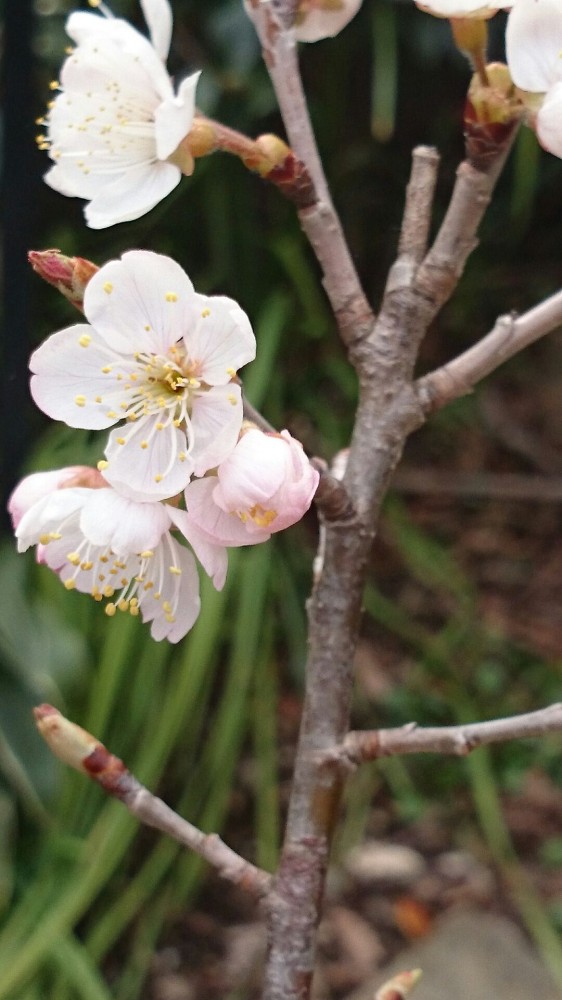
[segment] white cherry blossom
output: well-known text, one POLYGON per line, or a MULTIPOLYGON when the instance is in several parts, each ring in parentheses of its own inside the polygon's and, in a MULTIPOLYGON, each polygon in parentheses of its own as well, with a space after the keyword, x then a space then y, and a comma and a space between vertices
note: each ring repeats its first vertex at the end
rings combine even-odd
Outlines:
MULTIPOLYGON (((51 474, 52 489, 31 505, 17 521, 16 532, 19 552, 37 544, 39 560, 57 573, 67 589, 88 593, 97 601, 107 600, 105 612, 112 617, 119 609, 150 623, 153 639, 176 642, 183 637, 195 622, 200 610, 199 583, 194 555, 171 533, 182 524, 181 515, 186 515, 167 503, 139 503, 126 499, 108 486, 93 488, 77 487, 57 488, 55 482, 66 483, 73 469, 61 469, 51 474)), ((226 573, 226 550, 208 544, 201 547, 205 568, 213 578, 218 590, 223 586, 226 573)), ((17 489, 28 498, 35 485, 24 480, 17 489)))
POLYGON ((178 185, 182 172, 191 173, 192 161, 175 152, 191 128, 195 107, 195 93, 199 72, 182 80, 176 94, 165 66, 170 42, 172 18, 168 0, 143 0, 142 6, 150 30, 151 42, 124 20, 89 12, 75 12, 67 20, 66 31, 76 45, 62 66, 59 85, 56 81, 52 86, 61 90, 51 103, 45 120, 46 134, 38 137, 39 147, 47 149, 55 164, 45 177, 47 183, 61 194, 88 199, 85 215, 88 226, 97 229, 138 218, 152 208, 178 185))
POLYGON ((518 0, 509 16, 506 34, 506 50, 508 64, 514 84, 528 95, 522 95, 531 112, 530 122, 535 128, 542 147, 562 158, 562 0, 518 0))
POLYGON ((219 466, 216 474, 191 482, 185 490, 188 528, 185 532, 198 555, 199 544, 206 540, 220 545, 237 546, 267 541, 274 532, 282 530, 300 520, 310 506, 318 484, 319 474, 310 464, 300 444, 285 430, 280 434, 264 433, 257 429, 243 431, 239 442, 226 460, 219 466))
POLYGON ((51 417, 80 428, 101 429, 120 424, 110 433, 105 460, 98 465, 107 481, 127 497, 138 501, 173 497, 186 486, 192 474, 200 476, 221 463, 235 447, 242 422, 241 390, 232 380, 238 368, 255 357, 255 340, 248 317, 233 300, 221 296, 209 297, 196 293, 186 273, 171 259, 146 251, 131 251, 102 267, 88 283, 84 300, 84 313, 91 324, 78 324, 54 334, 31 355, 31 391, 36 404, 51 417))

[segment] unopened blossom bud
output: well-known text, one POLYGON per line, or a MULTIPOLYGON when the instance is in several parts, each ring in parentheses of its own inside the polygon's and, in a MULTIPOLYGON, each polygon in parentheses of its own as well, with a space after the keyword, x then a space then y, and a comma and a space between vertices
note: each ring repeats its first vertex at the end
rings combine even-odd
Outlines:
POLYGON ((98 746, 98 741, 90 734, 82 728, 66 719, 57 709, 50 705, 44 704, 33 709, 37 727, 41 735, 55 756, 68 765, 80 771, 85 771, 84 762, 98 746))
POLYGON ((85 289, 90 279, 100 269, 92 262, 82 257, 67 257, 57 249, 50 249, 43 251, 28 251, 28 259, 34 271, 40 275, 43 279, 56 288, 78 309, 82 310, 85 289))
POLYGON ((229 457, 218 466, 217 474, 191 481, 185 491, 187 514, 184 534, 201 560, 200 549, 203 542, 231 546, 253 544, 265 541, 275 532, 282 530, 301 519, 310 506, 319 481, 319 473, 310 463, 301 446, 286 430, 279 434, 250 429, 244 432, 229 457))
POLYGON ((64 763, 82 773, 86 774, 103 787, 106 792, 121 797, 131 787, 132 777, 121 760, 109 752, 105 746, 87 731, 67 719, 55 708, 47 703, 33 709, 37 727, 52 753, 64 763))
POLYGON ((403 972, 398 974, 384 984, 376 993, 374 1000, 404 1000, 411 992, 421 978, 423 972, 419 969, 403 972))

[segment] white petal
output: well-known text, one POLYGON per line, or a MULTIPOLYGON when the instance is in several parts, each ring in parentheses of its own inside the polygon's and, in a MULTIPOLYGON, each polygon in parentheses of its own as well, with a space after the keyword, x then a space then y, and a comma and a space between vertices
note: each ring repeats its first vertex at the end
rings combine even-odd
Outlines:
POLYGON ((161 58, 151 43, 127 22, 117 18, 107 18, 84 12, 75 12, 69 18, 66 25, 67 34, 80 46, 98 46, 102 60, 109 47, 117 47, 125 58, 119 78, 120 82, 126 84, 128 71, 133 61, 137 62, 149 76, 153 87, 162 100, 168 97, 173 91, 170 79, 161 58))
POLYGON ((287 467, 290 462, 290 451, 286 442, 280 438, 265 434, 258 430, 250 430, 243 435, 232 453, 218 468, 218 484, 214 494, 216 502, 226 511, 245 511, 257 504, 264 505, 279 489, 287 477, 287 467))
POLYGON ((512 7, 514 0, 498 0, 498 2, 488 3, 484 0, 416 0, 416 4, 421 9, 435 16, 443 18, 453 18, 457 17, 466 18, 474 17, 480 19, 488 19, 496 13, 499 8, 512 7))
POLYGON ((159 601, 154 598, 154 588, 144 592, 140 601, 141 613, 144 622, 152 621, 151 634, 156 641, 165 638, 174 643, 180 640, 189 630, 197 619, 200 610, 199 581, 194 556, 189 550, 172 539, 168 534, 165 538, 167 547, 162 543, 155 552, 155 564, 151 572, 159 571, 163 579, 163 584, 159 601), (180 575, 170 573, 171 562, 182 571, 180 575), (165 609, 164 602, 168 602, 173 610, 171 617, 165 609), (168 621, 169 616, 175 620, 168 621))
POLYGON ((106 340, 121 350, 132 352, 146 351, 164 355, 169 347, 179 340, 186 327, 190 314, 189 303, 194 294, 192 283, 178 264, 170 258, 147 251, 130 251, 117 260, 104 265, 88 283, 84 299, 84 310, 87 317, 106 340))
POLYGON ((85 208, 85 218, 90 228, 101 229, 118 223, 135 220, 149 211, 169 194, 177 185, 181 179, 181 172, 177 166, 169 163, 151 162, 134 165, 121 176, 104 187, 85 208))
POLYGON ((192 301, 192 318, 189 326, 184 334, 184 340, 189 357, 196 363, 199 375, 208 385, 225 385, 231 380, 233 373, 245 364, 254 359, 256 350, 255 337, 248 317, 235 301, 223 296, 207 296, 196 294, 192 301))
POLYGON ((160 57, 165 62, 169 52, 173 25, 172 12, 168 0, 140 0, 141 7, 148 27, 152 44, 160 57))
POLYGON ((307 12, 301 22, 296 24, 295 33, 297 40, 304 42, 312 42, 329 37, 333 37, 340 32, 355 15, 361 6, 362 0, 342 0, 341 4, 337 9, 329 10, 313 8, 307 12))
MULTIPOLYGON (((195 524, 190 518, 187 512, 170 506, 169 513, 173 522, 193 548, 207 575, 211 578, 216 589, 220 591, 223 587, 226 579, 228 560, 226 549, 224 545, 209 541, 208 537, 202 532, 198 531, 195 524)), ((204 479, 197 482, 206 482, 204 479)))
POLYGON ((562 77, 562 0, 516 0, 508 19, 506 34, 506 49, 508 65, 515 84, 523 90, 542 93, 548 90, 553 83, 562 77))
POLYGON ((172 426, 153 432, 157 417, 149 417, 117 429, 110 434, 105 454, 109 463, 103 473, 106 480, 125 497, 142 502, 170 498, 184 489, 193 471, 193 463, 186 451, 185 433, 172 426))
POLYGON ((62 486, 68 481, 84 471, 84 466, 74 466, 48 471, 34 473, 25 477, 18 484, 9 497, 7 507, 15 530, 26 512, 37 502, 62 486))
POLYGON ((57 490, 37 501, 22 517, 16 531, 16 536, 18 540, 18 551, 24 551, 30 546, 38 543, 41 535, 57 529, 60 523, 80 509, 83 505, 90 491, 82 488, 72 488, 63 490, 57 490))
POLYGON ((95 545, 109 548, 118 555, 125 556, 156 548, 163 534, 171 526, 166 506, 159 503, 136 503, 125 498, 112 489, 91 490, 91 495, 81 511, 80 520, 80 527, 86 538, 95 545))
POLYGON ((537 115, 537 135, 541 144, 544 148, 558 157, 562 157, 562 82, 554 85, 547 93, 543 104, 537 115))
POLYGON ((243 418, 241 391, 238 385, 214 386, 204 394, 196 398, 193 405, 191 420, 193 428, 194 442, 191 454, 194 464, 194 475, 203 476, 208 470, 217 466, 227 457, 236 445, 243 418))
POLYGON ((30 369, 34 373, 30 383, 31 394, 36 404, 51 417, 66 422, 69 426, 90 429, 101 429, 111 426, 120 416, 114 407, 120 397, 114 377, 117 370, 128 371, 118 364, 118 357, 114 352, 112 358, 113 376, 101 371, 108 363, 108 350, 92 328, 85 324, 80 324, 51 335, 32 355, 30 361, 30 369))
POLYGON ((160 160, 166 160, 177 148, 180 143, 188 134, 192 126, 195 109, 195 96, 197 83, 201 72, 196 72, 183 80, 179 88, 177 96, 168 98, 157 107, 154 114, 155 126, 156 148, 157 155, 160 160))

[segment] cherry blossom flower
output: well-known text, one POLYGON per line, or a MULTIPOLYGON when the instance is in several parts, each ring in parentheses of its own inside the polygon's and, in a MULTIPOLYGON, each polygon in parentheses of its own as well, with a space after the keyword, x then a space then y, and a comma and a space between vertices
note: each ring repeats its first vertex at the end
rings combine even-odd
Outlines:
POLYGON ((265 541, 275 532, 282 530, 298 521, 309 508, 318 484, 319 474, 310 464, 300 444, 286 430, 278 434, 264 433, 257 429, 245 430, 230 456, 219 466, 216 474, 191 482, 185 490, 187 513, 187 534, 197 555, 199 545, 206 541, 233 547, 265 541))
MULTIPOLYGON (((96 488, 65 486, 71 479, 75 469, 61 469, 49 474, 50 490, 46 480, 42 481, 42 496, 27 507, 33 492, 41 492, 36 476, 29 477, 18 486, 11 500, 19 552, 37 544, 41 561, 58 574, 66 589, 89 593, 97 602, 107 598, 105 613, 112 617, 119 610, 151 623, 152 638, 178 642, 194 624, 200 609, 198 573, 193 553, 171 533, 182 525, 185 514, 168 503, 139 503, 127 499, 105 484, 96 488), (22 516, 19 502, 13 502, 18 495, 24 498, 26 509, 22 516)), ((218 590, 223 586, 226 574, 226 550, 215 545, 202 544, 200 551, 204 567, 212 577, 218 590)))
POLYGON ((46 135, 37 136, 39 147, 48 151, 55 164, 45 177, 47 183, 61 194, 88 199, 85 215, 88 226, 98 229, 139 218, 169 194, 179 183, 182 173, 192 173, 192 157, 177 148, 190 130, 195 110, 195 93, 199 73, 194 73, 182 81, 176 94, 165 66, 171 38, 172 18, 168 0, 140 0, 149 27, 151 42, 124 20, 89 12, 74 12, 67 21, 66 31, 76 45, 63 64, 59 83, 53 82, 52 89, 62 88, 51 103, 46 118, 38 123, 46 125, 46 135))
POLYGON ((522 95, 531 113, 530 123, 536 128, 538 138, 543 148, 562 158, 562 2, 558 0, 518 0, 509 16, 506 34, 506 49, 508 65, 515 85, 527 94, 522 95))
POLYGON ((80 323, 54 334, 31 355, 31 391, 36 404, 51 417, 80 428, 101 429, 120 424, 109 436, 105 460, 98 464, 107 481, 128 498, 140 501, 173 497, 186 486, 192 474, 199 476, 220 464, 235 447, 242 421, 241 387, 231 381, 239 367, 255 357, 255 340, 248 317, 233 300, 222 296, 209 297, 196 293, 186 273, 171 259, 147 251, 130 251, 117 261, 106 264, 89 280, 84 297, 84 312, 91 325, 80 323))
MULTIPOLYGON (((298 0, 294 25, 295 35, 298 41, 305 42, 313 42, 337 35, 351 20, 359 10, 363 0, 298 0)), ((251 0, 243 0, 247 12, 251 16, 252 5, 251 0)))

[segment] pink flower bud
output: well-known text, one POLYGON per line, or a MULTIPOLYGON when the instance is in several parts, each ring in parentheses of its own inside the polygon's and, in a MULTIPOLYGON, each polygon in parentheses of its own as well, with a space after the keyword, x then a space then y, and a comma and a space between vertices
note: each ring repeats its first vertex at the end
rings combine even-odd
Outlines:
POLYGON ((197 552, 197 535, 216 544, 236 546, 266 541, 272 534, 299 521, 310 506, 319 481, 319 473, 311 466, 300 444, 285 430, 281 434, 265 433, 255 428, 244 432, 227 459, 219 465, 217 475, 190 482, 185 492, 189 524, 194 533, 185 533, 197 552))
POLYGON ((57 288, 75 307, 82 311, 85 288, 90 279, 99 269, 95 264, 88 260, 80 257, 67 257, 56 248, 43 251, 28 251, 28 259, 34 271, 50 284, 57 288))

